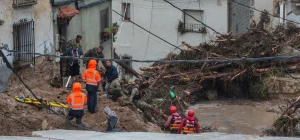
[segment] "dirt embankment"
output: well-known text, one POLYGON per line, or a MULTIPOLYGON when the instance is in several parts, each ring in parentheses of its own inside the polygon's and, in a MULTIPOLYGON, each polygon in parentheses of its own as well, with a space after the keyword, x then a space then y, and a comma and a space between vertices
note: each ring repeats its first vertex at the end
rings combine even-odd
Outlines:
MULTIPOLYGON (((14 74, 12 74, 9 81, 9 88, 7 92, 0 95, 0 131, 0 135, 31 135, 32 131, 40 130, 59 129, 65 129, 65 120, 53 114, 49 114, 45 109, 41 109, 36 106, 17 102, 14 97, 19 95, 27 97, 33 97, 17 78, 14 74)), ((147 123, 143 120, 143 116, 136 111, 134 111, 127 107, 122 107, 118 104, 104 97, 100 97, 98 100, 99 111, 95 114, 91 114, 86 111, 83 121, 88 127, 94 130, 106 130, 107 126, 106 122, 107 117, 103 110, 106 106, 110 107, 114 111, 115 111, 119 118, 119 129, 125 131, 159 132, 161 130, 158 126, 151 123, 147 123)), ((42 97, 44 99, 60 102, 64 102, 68 94, 61 94, 61 89, 51 87, 48 82, 50 78, 51 62, 44 61, 44 58, 37 58, 36 68, 27 68, 23 69, 18 72, 27 85, 31 88, 38 97, 42 97)), ((55 72, 59 73, 57 66, 55 72)))

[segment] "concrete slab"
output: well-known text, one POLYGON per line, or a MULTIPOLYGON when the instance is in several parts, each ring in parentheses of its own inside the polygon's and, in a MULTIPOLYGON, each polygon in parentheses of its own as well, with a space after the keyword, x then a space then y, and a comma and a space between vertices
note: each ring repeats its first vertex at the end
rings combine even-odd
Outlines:
POLYGON ((42 137, 59 139, 70 140, 83 140, 81 139, 90 140, 106 139, 115 140, 168 140, 200 140, 198 139, 205 140, 241 140, 246 140, 244 139, 251 140, 296 140, 300 138, 296 138, 274 137, 264 137, 245 135, 234 134, 216 133, 203 133, 196 135, 177 135, 171 134, 157 133, 135 132, 126 132, 110 133, 106 133, 89 131, 59 130, 51 130, 49 131, 39 131, 33 132, 33 136, 38 136, 42 137))
POLYGON ((0 140, 60 140, 58 139, 47 138, 37 137, 21 137, 7 136, 0 136, 0 140))

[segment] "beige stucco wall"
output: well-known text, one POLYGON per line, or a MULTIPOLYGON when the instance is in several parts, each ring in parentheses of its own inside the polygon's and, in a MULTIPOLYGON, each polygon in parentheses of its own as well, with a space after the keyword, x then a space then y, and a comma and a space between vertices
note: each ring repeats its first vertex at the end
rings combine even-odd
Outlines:
MULTIPOLYGON (((47 53, 51 53, 51 47, 53 44, 53 37, 52 14, 52 7, 49 0, 37 0, 37 4, 28 6, 20 7, 14 8, 16 7, 12 7, 13 1, 14 0, 0 0, 0 19, 5 21, 3 22, 6 22, 1 26, 0 27, 0 44, 7 44, 9 48, 9 49, 13 49, 13 26, 14 22, 17 22, 22 19, 26 18, 31 20, 32 19, 34 20, 35 46, 35 52, 44 54, 44 52, 47 53)), ((9 61, 12 62, 13 58, 13 56, 8 56, 9 61)))

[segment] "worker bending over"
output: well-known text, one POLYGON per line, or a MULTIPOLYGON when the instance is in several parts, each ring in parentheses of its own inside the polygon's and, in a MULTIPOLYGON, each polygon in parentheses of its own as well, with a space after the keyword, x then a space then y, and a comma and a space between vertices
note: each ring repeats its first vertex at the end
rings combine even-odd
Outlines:
POLYGON ((129 92, 125 89, 124 89, 122 85, 124 84, 124 81, 123 80, 115 79, 109 84, 109 86, 107 92, 109 94, 107 94, 109 98, 113 100, 114 102, 117 101, 118 98, 121 97, 126 97, 126 93, 127 93, 129 92))
POLYGON ((66 122, 66 129, 69 129, 70 125, 70 121, 76 118, 76 124, 79 124, 77 125, 82 126, 82 118, 84 115, 84 104, 88 103, 87 102, 87 98, 85 94, 81 92, 82 88, 80 83, 77 82, 73 84, 72 89, 72 93, 68 95, 67 102, 70 106, 69 114, 68 114, 66 122))
MULTIPOLYGON (((103 46, 98 46, 100 47, 96 47, 89 50, 84 54, 84 57, 101 58, 104 58, 104 56, 103 52, 104 48, 103 46)), ((86 63, 86 68, 88 68, 88 66, 90 59, 86 60, 84 60, 84 66, 86 63)), ((97 64, 99 61, 100 60, 97 60, 97 64)))
POLYGON ((88 111, 91 113, 96 113, 97 97, 98 86, 101 79, 100 73, 96 70, 97 64, 96 60, 92 59, 93 60, 90 60, 88 64, 88 68, 82 75, 82 79, 86 85, 86 90, 88 94, 88 102, 87 100, 88 111))
POLYGON ((127 90, 130 96, 129 101, 123 100, 124 103, 126 104, 131 103, 135 104, 133 105, 139 109, 144 112, 145 117, 150 121, 154 123, 156 123, 157 122, 152 115, 152 112, 154 108, 149 104, 142 100, 142 95, 143 97, 144 92, 141 87, 142 85, 142 79, 138 79, 140 78, 136 79, 134 84, 127 87, 127 90), (129 102, 127 103, 124 102, 129 102))
POLYGON ((188 116, 182 120, 179 127, 178 128, 178 134, 190 134, 199 133, 199 126, 198 122, 194 117, 194 112, 193 110, 189 110, 188 112, 188 116))
POLYGON ((181 119, 182 120, 181 116, 177 113, 176 108, 175 106, 171 106, 170 109, 170 114, 171 114, 168 118, 168 119, 164 125, 166 127, 170 129, 170 133, 175 134, 179 133, 178 132, 178 129, 181 123, 181 119))

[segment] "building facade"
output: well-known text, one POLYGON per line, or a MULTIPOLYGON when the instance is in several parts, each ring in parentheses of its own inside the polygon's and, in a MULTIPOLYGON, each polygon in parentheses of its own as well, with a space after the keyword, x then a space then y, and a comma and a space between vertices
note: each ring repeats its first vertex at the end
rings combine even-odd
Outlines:
POLYGON ((103 35, 104 29, 112 26, 111 9, 111 0, 82 0, 78 1, 70 0, 51 0, 53 8, 53 15, 54 13, 53 20, 54 34, 59 34, 63 36, 68 41, 76 38, 77 34, 82 36, 81 44, 84 52, 85 52, 92 48, 97 47, 101 45, 104 47, 104 51, 105 58, 112 58, 112 36, 108 39, 104 39, 103 35), (61 11, 66 8, 70 8, 65 11, 72 15, 65 20, 59 20, 59 16, 61 11), (78 10, 80 13, 73 13, 72 8, 78 10))
MULTIPOLYGON (((49 1, 39 0, 0 0, 0 46, 5 47, 10 50, 16 50, 25 52, 46 54, 51 53, 51 48, 53 45, 53 37, 52 14, 52 9, 51 5, 49 1)), ((35 54, 11 54, 3 49, 2 50, 10 63, 17 62, 21 65, 34 65, 35 61, 35 54)), ((6 91, 7 89, 8 78, 11 72, 2 61, 2 58, 0 58, 2 62, 0 64, 0 92, 6 91)))
MULTIPOLYGON (((26 52, 32 52, 44 54, 51 53, 51 46, 53 46, 53 37, 52 14, 52 7, 49 1, 37 0, 0 0, 0 20, 3 20, 3 24, 0 27, 0 44, 6 44, 10 50, 18 50, 26 52)), ((16 54, 17 55, 6 56, 11 64, 13 61, 19 61, 23 63, 34 63, 34 55, 16 54)), ((8 53, 4 51, 6 54, 8 53)))
MULTIPOLYGON (((74 0, 0 0, 0 48, 5 47, 10 50, 14 50, 32 53, 49 54, 53 53, 58 50, 58 43, 57 34, 64 36, 66 41, 73 40, 78 34, 83 36, 81 43, 85 52, 90 49, 101 45, 104 46, 104 54, 106 58, 112 58, 112 35, 104 39, 103 34, 104 28, 111 27, 112 23, 111 12, 111 0, 82 0, 78 1, 74 0)), ((34 66, 37 55, 31 54, 22 54, 16 53, 11 55, 5 49, 1 49, 7 57, 10 63, 16 62, 21 65, 34 66)), ((8 77, 10 72, 0 56, 0 92, 6 91, 7 87, 8 77)))
MULTIPOLYGON (((169 42, 177 46, 180 46, 182 41, 194 46, 196 46, 204 42, 208 42, 216 37, 216 33, 174 7, 162 0, 115 0, 112 5, 114 10, 120 14, 124 15, 124 19, 117 14, 113 13, 113 22, 119 22, 120 26, 116 41, 114 45, 118 54, 124 59, 149 60, 155 60, 164 58, 169 53, 174 50, 174 47, 168 44, 139 28, 128 21, 132 21, 169 42)), ((204 0, 194 1, 168 0, 173 4, 217 31, 221 33, 227 33, 232 31, 235 34, 245 33, 250 26, 250 13, 248 8, 234 4, 227 0, 204 0)), ((134 63, 136 62, 128 64, 134 69, 138 71, 140 67, 150 65, 150 63, 134 63)), ((234 0, 245 5, 250 7, 250 0, 234 0)), ((126 73, 122 68, 120 68, 120 73, 126 73)))

